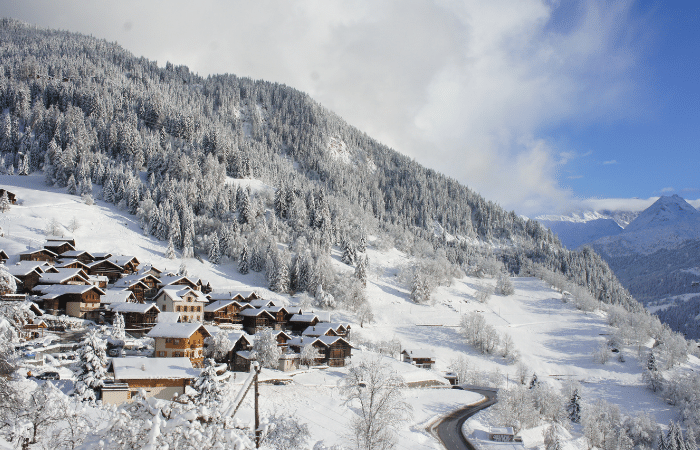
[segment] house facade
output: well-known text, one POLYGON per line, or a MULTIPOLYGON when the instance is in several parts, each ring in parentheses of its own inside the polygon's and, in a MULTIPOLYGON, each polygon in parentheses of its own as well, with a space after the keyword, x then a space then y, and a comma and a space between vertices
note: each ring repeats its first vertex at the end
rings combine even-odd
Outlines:
POLYGON ((204 345, 204 339, 212 336, 201 323, 158 323, 147 334, 147 336, 153 338, 155 342, 155 357, 159 358, 182 357, 190 358, 194 367, 201 367, 204 357, 203 351, 204 345))
POLYGON ((159 291, 155 298, 155 302, 161 312, 177 312, 181 313, 181 320, 184 322, 202 322, 204 317, 204 306, 208 303, 206 298, 200 291, 196 291, 188 287, 178 286, 166 286, 159 291))

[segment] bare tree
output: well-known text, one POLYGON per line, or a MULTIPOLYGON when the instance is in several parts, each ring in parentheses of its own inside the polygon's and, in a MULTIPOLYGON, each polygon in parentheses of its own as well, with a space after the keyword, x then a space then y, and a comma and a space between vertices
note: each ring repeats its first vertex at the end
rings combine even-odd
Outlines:
POLYGON ((370 450, 382 450, 392 448, 396 441, 398 428, 406 421, 412 417, 412 406, 403 399, 404 380, 400 375, 392 371, 390 367, 382 363, 381 358, 376 358, 351 367, 341 382, 341 389, 347 401, 358 404, 358 415, 352 422, 353 437, 357 449, 370 450))

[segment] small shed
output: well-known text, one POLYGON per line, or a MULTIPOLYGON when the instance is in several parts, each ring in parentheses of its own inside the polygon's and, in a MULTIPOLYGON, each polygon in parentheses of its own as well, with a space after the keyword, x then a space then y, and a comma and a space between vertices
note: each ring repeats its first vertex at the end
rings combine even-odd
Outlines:
POLYGON ((424 349, 406 349, 402 351, 403 361, 414 365, 417 367, 428 369, 431 369, 435 362, 435 357, 432 351, 424 349))

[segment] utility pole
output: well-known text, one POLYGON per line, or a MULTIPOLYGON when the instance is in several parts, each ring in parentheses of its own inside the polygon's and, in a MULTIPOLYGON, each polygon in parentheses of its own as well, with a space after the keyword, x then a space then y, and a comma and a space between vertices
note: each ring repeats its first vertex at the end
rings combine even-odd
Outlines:
POLYGON ((260 373, 261 369, 259 365, 255 367, 256 373, 254 377, 254 397, 255 419, 255 436, 256 448, 260 448, 261 433, 260 429, 259 410, 259 396, 258 377, 260 373))

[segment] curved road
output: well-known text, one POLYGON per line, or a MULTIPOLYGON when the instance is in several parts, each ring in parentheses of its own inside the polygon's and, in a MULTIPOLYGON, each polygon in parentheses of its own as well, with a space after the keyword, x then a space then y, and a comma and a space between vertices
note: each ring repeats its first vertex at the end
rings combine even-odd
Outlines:
POLYGON ((481 394, 486 398, 479 403, 462 408, 455 411, 443 419, 437 427, 437 433, 440 440, 445 447, 449 450, 475 450, 469 441, 463 436, 462 429, 463 424, 467 419, 481 410, 491 406, 496 403, 497 399, 496 390, 465 386, 459 388, 481 394))

